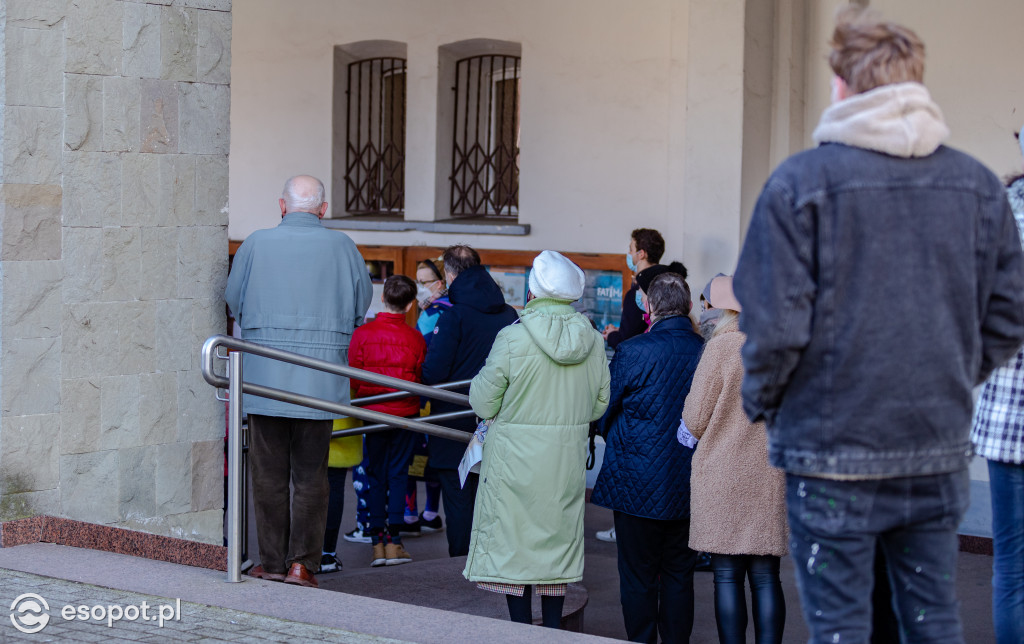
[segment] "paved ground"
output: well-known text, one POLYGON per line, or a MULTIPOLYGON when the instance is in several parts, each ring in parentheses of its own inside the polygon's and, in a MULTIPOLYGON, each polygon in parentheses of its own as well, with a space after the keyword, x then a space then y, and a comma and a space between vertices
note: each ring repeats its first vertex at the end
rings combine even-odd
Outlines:
MULTIPOLYGON (((478 591, 452 573, 448 595, 462 594, 473 602, 473 609, 455 613, 426 607, 451 604, 452 597, 431 596, 405 580, 416 578, 417 562, 434 561, 421 569, 426 573, 448 559, 443 532, 406 541, 415 562, 389 569, 369 569, 369 545, 339 543, 343 572, 320 576, 323 591, 246 578, 241 584, 226 584, 224 573, 106 553, 45 544, 0 549, 0 641, 107 641, 111 642, 222 641, 458 642, 462 641, 529 642, 601 640, 598 636, 624 638, 619 602, 615 546, 597 541, 593 533, 611 526, 610 512, 588 504, 586 519, 586 570, 583 582, 590 595, 585 615, 585 630, 591 637, 508 623, 499 596, 478 591), (23 593, 35 593, 48 602, 50 621, 38 634, 21 634, 2 613, 23 593), (90 614, 88 620, 79 620, 78 606, 98 606, 108 614, 107 606, 118 606, 123 617, 107 626, 107 614, 90 614), (130 606, 139 607, 147 603, 149 620, 132 617, 130 606), (64 620, 61 610, 68 610, 76 619, 64 620), (158 623, 162 605, 165 617, 162 628, 158 623)), ((990 591, 991 557, 960 553, 958 586, 967 642, 992 642, 990 591)), ((713 586, 710 573, 699 573, 696 578, 696 621, 691 642, 697 644, 717 642, 712 600, 713 586)), ((785 643, 807 642, 790 560, 786 557, 782 573, 788 611, 785 643)), ((12 613, 27 626, 35 612, 23 601, 12 613)), ((344 528, 350 530, 352 504, 348 502, 344 528)))
POLYGON ((35 610, 12 611, 13 617, 27 630, 43 627, 36 633, 24 633, 6 622, 0 630, 0 641, 65 642, 161 642, 226 641, 269 642, 296 641, 356 643, 361 642, 393 642, 397 641, 316 625, 269 617, 257 614, 118 590, 2 569, 5 605, 9 595, 25 589, 45 599, 49 608, 47 623, 24 623, 31 615, 40 616, 35 610), (81 613, 79 607, 86 607, 89 613, 81 613), (128 617, 123 616, 127 607, 128 617))
MULTIPOLYGON (((589 594, 589 603, 585 611, 585 633, 616 639, 626 639, 619 601, 616 545, 596 540, 595 533, 612 526, 612 512, 587 503, 585 519, 585 543, 586 561, 583 583, 589 594)), ((435 605, 454 600, 425 597, 414 588, 389 586, 384 576, 388 571, 370 568, 370 545, 352 544, 339 539, 338 552, 345 569, 341 572, 320 576, 322 587, 343 592, 358 592, 368 596, 424 605, 435 605), (368 580, 380 576, 380 583, 375 585, 368 580)), ((994 638, 991 620, 991 557, 961 553, 957 580, 967 643, 992 642, 994 638)), ((697 573, 695 580, 695 622, 691 644, 718 643, 713 602, 713 583, 711 573, 697 573)), ((808 633, 802 617, 791 557, 782 559, 782 581, 787 604, 787 621, 784 644, 807 643, 808 633)), ((447 558, 447 544, 443 532, 405 540, 405 546, 414 558, 414 563, 403 567, 412 572, 415 562, 447 558)), ((467 581, 458 590, 482 597, 477 601, 488 603, 494 617, 508 619, 500 597, 474 590, 467 581)), ((354 495, 350 490, 346 500, 343 533, 354 527, 354 495)), ((252 527, 252 559, 258 560, 254 527, 252 527)), ((748 641, 753 642, 753 625, 748 628, 748 641)))

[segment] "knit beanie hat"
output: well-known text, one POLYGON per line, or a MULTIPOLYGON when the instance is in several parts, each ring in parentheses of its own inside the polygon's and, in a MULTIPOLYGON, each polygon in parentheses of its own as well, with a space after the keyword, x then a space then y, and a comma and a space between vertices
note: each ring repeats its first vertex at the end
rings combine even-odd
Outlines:
POLYGON ((551 298, 570 301, 576 301, 582 297, 585 285, 585 276, 582 270, 573 262, 558 252, 548 250, 544 250, 534 259, 529 278, 529 291, 537 298, 551 298))
MULTIPOLYGON (((681 275, 685 280, 687 271, 684 265, 679 262, 675 261, 666 266, 660 264, 651 266, 636 274, 636 281, 640 289, 647 293, 650 285, 656 277, 668 272, 672 272, 681 275)), ((687 283, 687 290, 689 288, 687 283)))

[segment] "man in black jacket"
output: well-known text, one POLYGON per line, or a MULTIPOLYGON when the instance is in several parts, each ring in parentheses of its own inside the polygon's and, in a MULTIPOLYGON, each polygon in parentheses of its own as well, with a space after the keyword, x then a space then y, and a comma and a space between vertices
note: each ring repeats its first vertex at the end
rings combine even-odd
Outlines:
POLYGON ((634 273, 634 279, 630 288, 624 293, 621 319, 618 327, 610 324, 601 332, 613 350, 622 342, 645 332, 648 326, 644 318, 644 311, 640 309, 636 277, 646 269, 658 265, 665 250, 664 239, 658 231, 653 229, 640 228, 632 231, 626 259, 628 268, 634 273))
MULTIPOLYGON (((452 306, 438 321, 422 369, 423 383, 430 385, 453 381, 472 379, 483 367, 497 333, 518 318, 515 310, 505 303, 503 293, 480 262, 478 253, 466 245, 457 245, 447 248, 443 255, 445 277, 452 306)), ((428 442, 429 463, 438 472, 447 524, 447 535, 450 557, 462 556, 468 553, 477 483, 476 475, 469 475, 464 488, 460 485, 458 468, 467 443, 431 437, 428 442)), ((471 432, 476 428, 473 416, 437 423, 451 428, 471 432)), ((464 410, 460 406, 440 401, 432 401, 432 414, 464 410)))

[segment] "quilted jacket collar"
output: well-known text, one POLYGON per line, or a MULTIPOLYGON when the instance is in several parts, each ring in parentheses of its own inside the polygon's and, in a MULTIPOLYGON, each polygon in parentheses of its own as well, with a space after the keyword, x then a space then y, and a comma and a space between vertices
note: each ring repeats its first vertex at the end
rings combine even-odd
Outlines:
POLYGON ((649 331, 652 333, 656 331, 687 330, 693 330, 692 322, 688 316, 678 315, 660 319, 654 322, 649 331))

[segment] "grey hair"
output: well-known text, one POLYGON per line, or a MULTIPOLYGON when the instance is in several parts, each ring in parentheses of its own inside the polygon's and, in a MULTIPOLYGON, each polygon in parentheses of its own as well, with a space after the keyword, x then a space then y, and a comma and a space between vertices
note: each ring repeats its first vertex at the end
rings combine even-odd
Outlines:
POLYGON ((444 266, 444 270, 454 276, 458 276, 464 270, 481 264, 481 260, 477 251, 467 245, 460 244, 447 247, 442 256, 444 266))
POLYGON ((290 178, 285 184, 282 197, 285 203, 287 212, 308 212, 317 213, 323 205, 325 196, 325 189, 323 183, 316 178, 301 175, 290 178), (310 180, 315 181, 317 186, 316 190, 311 194, 300 194, 296 189, 296 181, 299 177, 310 180))
POLYGON ((691 294, 685 279, 677 273, 667 272, 656 277, 651 283, 647 294, 653 320, 679 315, 688 316, 692 305, 691 294))

